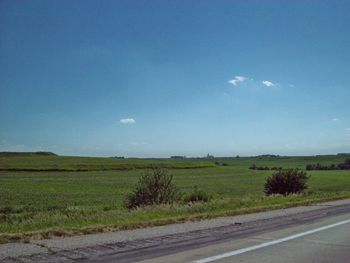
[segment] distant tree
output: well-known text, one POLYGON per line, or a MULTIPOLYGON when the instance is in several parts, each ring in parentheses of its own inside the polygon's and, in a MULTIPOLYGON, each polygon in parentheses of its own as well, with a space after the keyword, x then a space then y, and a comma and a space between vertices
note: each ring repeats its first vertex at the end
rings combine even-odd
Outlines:
POLYGON ((184 159, 187 157, 185 156, 172 156, 169 158, 174 159, 184 159))
POLYGON ((350 169, 350 159, 347 159, 343 162, 345 163, 340 163, 336 165, 334 164, 326 165, 322 165, 318 163, 316 164, 307 164, 305 168, 307 170, 335 170, 339 169, 342 170, 346 170, 350 169))

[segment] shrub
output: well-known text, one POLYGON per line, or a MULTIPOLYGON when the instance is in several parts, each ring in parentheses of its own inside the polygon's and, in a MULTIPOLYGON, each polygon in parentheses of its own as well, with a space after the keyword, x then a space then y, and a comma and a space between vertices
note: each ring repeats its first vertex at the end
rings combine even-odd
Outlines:
POLYGON ((284 168, 280 167, 273 167, 269 168, 268 166, 261 166, 259 167, 255 165, 257 164, 252 164, 249 168, 249 169, 254 170, 280 170, 284 168))
POLYGON ((168 204, 172 203, 177 200, 178 194, 177 187, 172 183, 173 175, 170 174, 165 170, 158 167, 153 167, 148 170, 141 176, 135 189, 131 194, 126 197, 124 204, 125 207, 130 209, 135 207, 151 205, 162 204, 168 204))
POLYGON ((253 170, 257 169, 257 168, 256 164, 253 164, 248 168, 253 170))
POLYGON ((293 193, 299 193, 307 189, 307 181, 310 177, 304 171, 296 169, 289 169, 287 170, 280 170, 275 173, 271 176, 267 178, 265 183, 264 190, 265 194, 269 195, 274 194, 278 194, 287 195, 293 193))
POLYGON ((199 202, 208 202, 210 199, 211 198, 209 194, 208 194, 204 191, 203 190, 199 190, 197 186, 195 186, 193 191, 184 196, 184 202, 188 203, 199 202))
POLYGON ((0 213, 2 213, 6 215, 10 214, 14 212, 14 209, 10 206, 6 206, 0 209, 0 213))
POLYGON ((307 164, 305 168, 307 170, 339 170, 337 169, 344 170, 349 170, 350 168, 350 159, 348 159, 343 162, 345 163, 340 163, 336 165, 334 164, 326 165, 322 165, 318 163, 316 164, 307 164))
POLYGON ((223 162, 215 162, 215 165, 222 166, 228 166, 228 164, 223 162))

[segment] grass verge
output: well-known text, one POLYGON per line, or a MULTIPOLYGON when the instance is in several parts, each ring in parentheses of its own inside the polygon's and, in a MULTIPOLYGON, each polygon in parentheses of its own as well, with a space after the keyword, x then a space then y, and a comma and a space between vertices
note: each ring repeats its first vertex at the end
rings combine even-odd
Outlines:
MULTIPOLYGON (((176 223, 192 222, 207 219, 212 219, 224 216, 231 216, 268 211, 288 208, 300 206, 311 205, 317 203, 341 199, 350 198, 350 193, 337 196, 327 196, 319 198, 312 198, 304 200, 288 201, 285 200, 279 203, 249 207, 243 207, 231 210, 222 211, 220 208, 218 211, 210 212, 201 212, 190 214, 183 216, 180 215, 166 218, 156 218, 140 222, 129 222, 131 223, 124 222, 120 224, 100 225, 96 225, 80 228, 61 228, 63 229, 56 228, 39 231, 35 231, 22 233, 6 233, 0 234, 0 244, 15 242, 21 242, 26 243, 32 240, 48 239, 58 237, 65 237, 79 235, 102 233, 125 230, 129 230, 155 226, 159 226, 176 223)), ((169 211, 173 209, 173 206, 168 205, 166 206, 157 206, 139 209, 145 212, 159 209, 165 211, 169 211)), ((294 195, 294 197, 301 197, 303 195, 294 195)), ((282 197, 280 198, 288 199, 288 197, 282 197)), ((269 202, 273 202, 273 200, 268 200, 269 202)))

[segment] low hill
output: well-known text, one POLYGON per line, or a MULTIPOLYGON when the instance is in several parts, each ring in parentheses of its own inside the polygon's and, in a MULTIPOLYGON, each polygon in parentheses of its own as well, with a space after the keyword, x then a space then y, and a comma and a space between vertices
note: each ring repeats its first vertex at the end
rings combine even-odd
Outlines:
POLYGON ((3 151, 5 152, 0 152, 0 157, 10 157, 27 156, 56 156, 58 155, 52 152, 41 151, 33 152, 17 152, 3 151))

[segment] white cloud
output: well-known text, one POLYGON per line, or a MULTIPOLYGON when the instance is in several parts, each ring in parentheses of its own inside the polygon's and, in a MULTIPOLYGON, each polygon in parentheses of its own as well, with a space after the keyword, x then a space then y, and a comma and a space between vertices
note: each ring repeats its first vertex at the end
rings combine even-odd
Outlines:
POLYGON ((276 84, 270 81, 266 80, 262 81, 262 84, 266 86, 267 87, 271 87, 276 86, 276 84))
POLYGON ((124 119, 120 119, 120 123, 125 124, 134 124, 135 123, 135 119, 131 118, 122 118, 124 119))
POLYGON ((333 118, 332 121, 339 121, 339 119, 337 118, 333 118))
POLYGON ((296 87, 295 86, 294 84, 289 84, 288 86, 292 88, 296 87))
POLYGON ((235 76, 235 78, 231 80, 228 81, 228 83, 234 85, 232 86, 236 86, 240 83, 245 81, 246 79, 246 77, 242 76, 235 76))
POLYGON ((345 130, 350 132, 350 128, 346 128, 345 130))
POLYGON ((241 76, 236 76, 235 78, 239 81, 244 81, 246 78, 247 77, 241 76))

